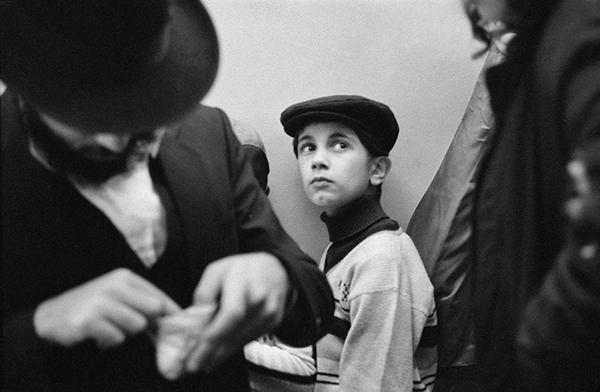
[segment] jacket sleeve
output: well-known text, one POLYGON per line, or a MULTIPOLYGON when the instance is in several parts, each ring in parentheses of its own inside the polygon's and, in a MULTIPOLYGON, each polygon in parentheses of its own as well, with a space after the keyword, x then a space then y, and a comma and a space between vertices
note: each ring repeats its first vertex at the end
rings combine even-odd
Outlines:
MULTIPOLYGON (((249 161, 242 152, 238 141, 230 127, 227 134, 230 162, 231 184, 237 229, 241 252, 265 251, 277 257, 287 272, 294 294, 291 298, 283 321, 273 333, 286 343, 295 346, 308 346, 323 336, 333 317, 333 298, 328 282, 313 260, 305 254, 284 230, 274 212, 265 194, 260 187, 254 175, 249 161)), ((226 124, 229 125, 226 115, 221 112, 226 124)))

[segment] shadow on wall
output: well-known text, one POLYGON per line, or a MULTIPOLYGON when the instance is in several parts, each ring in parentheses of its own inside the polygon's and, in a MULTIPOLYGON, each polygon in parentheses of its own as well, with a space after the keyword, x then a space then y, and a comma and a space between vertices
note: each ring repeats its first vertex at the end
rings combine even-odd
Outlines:
POLYGON ((220 40, 222 60, 216 83, 204 102, 209 105, 221 107, 234 117, 249 123, 262 134, 270 163, 270 198, 283 225, 305 251, 315 258, 319 257, 327 243, 327 234, 318 216, 320 212, 305 197, 300 182, 290 138, 283 133, 279 120, 280 112, 290 104, 318 96, 342 93, 363 95, 387 103, 393 110, 400 126, 399 139, 390 156, 394 166, 384 186, 383 204, 388 214, 405 226, 436 171, 460 121, 482 64, 481 60, 473 61, 470 55, 479 48, 473 39, 459 0, 276 0, 204 0, 205 4, 214 20, 220 40))

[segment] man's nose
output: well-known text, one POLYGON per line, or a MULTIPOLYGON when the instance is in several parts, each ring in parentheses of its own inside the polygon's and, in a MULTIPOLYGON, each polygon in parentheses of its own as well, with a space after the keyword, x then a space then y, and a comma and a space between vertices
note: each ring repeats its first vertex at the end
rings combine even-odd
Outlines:
POLYGON ((92 136, 95 145, 101 146, 113 152, 118 153, 124 151, 127 147, 131 139, 131 135, 126 134, 124 135, 120 135, 109 133, 97 133, 92 136))

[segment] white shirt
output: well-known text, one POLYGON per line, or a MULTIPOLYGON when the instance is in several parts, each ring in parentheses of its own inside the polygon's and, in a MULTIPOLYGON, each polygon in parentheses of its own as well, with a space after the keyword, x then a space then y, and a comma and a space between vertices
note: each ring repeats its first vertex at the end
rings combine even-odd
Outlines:
POLYGON ((148 166, 148 158, 142 161, 134 163, 131 170, 115 176, 100 184, 94 184, 82 183, 72 178, 68 178, 71 182, 82 195, 104 213, 121 233, 131 248, 146 266, 150 267, 155 263, 165 250, 167 241, 166 212, 153 185, 148 166))
MULTIPOLYGON (((161 140, 165 130, 160 129, 155 140, 143 147, 145 153, 143 157, 131 163, 130 169, 126 172, 119 174, 100 184, 92 184, 80 180, 74 177, 67 177, 79 193, 106 215, 123 236, 130 247, 147 268, 151 268, 165 250, 167 241, 166 211, 155 189, 149 172, 148 159, 157 155, 161 140)), ((34 157, 50 170, 54 171, 44 158, 44 153, 31 141, 30 150, 34 157)))

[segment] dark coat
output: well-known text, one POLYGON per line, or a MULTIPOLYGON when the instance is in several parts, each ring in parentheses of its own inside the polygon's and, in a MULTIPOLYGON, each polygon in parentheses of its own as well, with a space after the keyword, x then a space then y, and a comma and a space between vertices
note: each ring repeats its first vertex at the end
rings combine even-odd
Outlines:
POLYGON ((510 391, 513 371, 516 329, 526 302, 538 289, 542 279, 553 264, 565 241, 566 219, 561 211, 567 186, 565 166, 575 146, 598 137, 600 130, 600 2, 593 0, 564 0, 557 2, 551 13, 531 30, 521 32, 510 45, 506 62, 489 70, 487 76, 492 105, 497 121, 497 130, 490 152, 483 162, 475 197, 474 236, 475 261, 472 267, 474 287, 474 308, 476 324, 477 352, 485 391, 510 391))
POLYGON ((89 342, 67 349, 44 344, 34 333, 32 317, 35 308, 42 301, 114 269, 126 267, 150 280, 185 307, 190 304, 194 288, 207 264, 222 257, 240 252, 267 251, 278 257, 288 272, 291 283, 298 293, 298 300, 276 332, 284 340, 296 345, 307 345, 319 338, 332 317, 333 303, 328 283, 313 261, 306 256, 283 230, 257 183, 223 112, 217 109, 202 106, 185 122, 165 135, 157 159, 150 163, 153 176, 160 171, 180 224, 185 262, 163 265, 159 262, 150 270, 145 269, 117 230, 104 215, 80 195, 66 180, 51 173, 32 157, 27 148, 26 126, 12 96, 2 96, 2 208, 3 390, 36 390, 168 391, 172 390, 241 391, 248 387, 243 355, 239 353, 209 376, 195 375, 176 383, 165 382, 156 371, 153 345, 143 333, 115 349, 101 351, 89 342))

